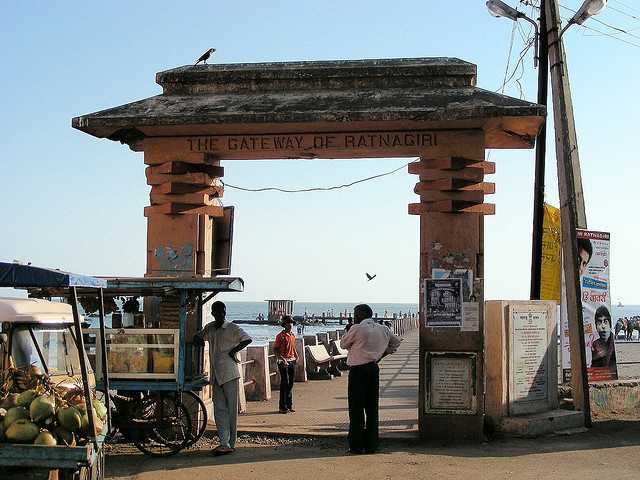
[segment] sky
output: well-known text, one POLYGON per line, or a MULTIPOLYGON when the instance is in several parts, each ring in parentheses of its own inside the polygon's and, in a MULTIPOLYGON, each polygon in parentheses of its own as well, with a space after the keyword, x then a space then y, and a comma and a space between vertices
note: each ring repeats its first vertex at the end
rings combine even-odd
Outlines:
MULTIPOLYGON (((159 94, 155 73, 191 63, 209 47, 216 47, 213 63, 230 63, 412 57, 455 57, 477 64, 479 88, 500 91, 506 77, 505 94, 535 102, 537 85, 531 50, 517 63, 530 27, 490 16, 482 0, 323 1, 170 2, 158 0, 129 2, 4 2, 0 16, 1 88, 0 143, 0 261, 17 260, 94 275, 143 276, 146 262, 146 221, 142 210, 149 202, 142 155, 107 139, 98 139, 71 128, 71 118, 159 94)), ((277 298, 324 302, 418 302, 419 218, 407 214, 407 204, 418 201, 413 189, 417 179, 404 170, 339 191, 292 194, 243 192, 225 189, 224 204, 236 206, 233 273, 245 279, 245 293, 225 295, 225 300, 252 301, 277 298), (366 282, 365 272, 378 274, 374 281, 366 282)), ((616 39, 575 25, 563 35, 571 84, 588 223, 591 229, 611 232, 611 291, 614 302, 640 303, 636 287, 638 222, 636 213, 638 168, 637 132, 640 67, 640 2, 611 0, 608 9, 584 25, 613 35, 616 39), (618 33, 595 19, 631 33, 618 33)), ((496 215, 485 218, 485 299, 527 299, 529 292, 534 150, 495 150, 486 152, 498 171, 486 180, 496 182, 497 193, 487 200, 496 204, 496 215)), ((395 169, 414 159, 342 160, 225 161, 225 182, 237 186, 299 188, 338 185, 395 169)), ((546 202, 558 206, 552 118, 549 114, 546 202)), ((562 17, 569 18, 582 1, 562 0, 562 17)), ((509 3, 530 14, 532 9, 513 0, 509 3)))

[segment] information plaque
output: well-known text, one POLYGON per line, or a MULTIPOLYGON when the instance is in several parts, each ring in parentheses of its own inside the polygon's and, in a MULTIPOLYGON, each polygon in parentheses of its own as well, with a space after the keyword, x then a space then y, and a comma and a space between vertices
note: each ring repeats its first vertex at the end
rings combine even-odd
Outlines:
POLYGON ((454 414, 476 414, 475 378, 476 366, 476 353, 426 352, 427 389, 425 413, 454 414))
POLYGON ((550 368, 555 368, 555 363, 550 362, 550 358, 555 358, 555 350, 551 344, 555 335, 555 317, 550 317, 546 306, 511 305, 509 309, 509 381, 509 414, 514 415, 532 413, 549 409, 551 389, 550 384, 550 368))

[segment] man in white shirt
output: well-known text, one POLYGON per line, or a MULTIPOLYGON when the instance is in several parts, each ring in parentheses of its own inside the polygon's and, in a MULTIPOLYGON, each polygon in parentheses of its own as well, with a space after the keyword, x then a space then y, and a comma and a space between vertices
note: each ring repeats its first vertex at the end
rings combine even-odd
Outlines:
POLYGON ((213 450, 214 455, 222 455, 234 452, 237 435, 237 421, 239 390, 240 386, 239 382, 240 374, 237 353, 251 343, 251 337, 236 324, 225 320, 226 314, 226 305, 222 302, 218 301, 213 303, 211 310, 214 320, 205 326, 201 331, 196 334, 197 338, 208 341, 209 345, 210 373, 210 380, 213 390, 214 416, 220 445, 213 450))
POLYGON ((349 366, 348 399, 350 424, 348 437, 349 445, 349 453, 355 454, 368 453, 374 453, 378 446, 379 373, 378 361, 385 356, 396 351, 401 342, 400 338, 391 332, 389 328, 379 324, 372 319, 373 313, 371 308, 366 303, 354 307, 354 324, 340 341, 341 347, 348 350, 347 362, 349 366))

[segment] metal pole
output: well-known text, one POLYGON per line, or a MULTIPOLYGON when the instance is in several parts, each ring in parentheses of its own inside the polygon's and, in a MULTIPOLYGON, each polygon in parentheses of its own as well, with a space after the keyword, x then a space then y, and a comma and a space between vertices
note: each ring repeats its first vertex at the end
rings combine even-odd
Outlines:
POLYGON ((88 438, 94 445, 97 451, 99 450, 94 421, 92 400, 89 386, 87 365, 85 359, 85 349, 80 320, 78 305, 78 300, 76 287, 70 287, 73 314, 76 338, 76 343, 79 358, 81 374, 83 382, 83 389, 85 400, 86 411, 88 418, 88 423, 89 429, 88 434, 88 438))
MULTIPOLYGON (((536 139, 533 215, 531 274, 530 300, 539 300, 541 293, 541 266, 544 208, 545 174, 546 138, 546 118, 536 139)), ((546 107, 548 95, 548 56, 547 27, 545 7, 545 0, 541 0, 538 36, 536 40, 539 45, 538 82, 537 103, 546 107)))
POLYGON ((559 6, 556 0, 546 0, 546 11, 548 26, 548 43, 553 104, 560 205, 563 258, 563 269, 565 274, 567 306, 571 355, 571 378, 574 406, 576 410, 584 412, 585 426, 590 427, 591 421, 588 380, 585 357, 585 345, 579 272, 576 228, 586 228, 586 216, 583 196, 577 143, 566 60, 559 32, 560 20, 559 6))
POLYGON ((108 367, 107 359, 106 340, 104 316, 104 299, 103 288, 98 289, 99 299, 100 336, 101 359, 102 371, 102 381, 104 389, 105 398, 105 402, 107 410, 107 419, 108 431, 110 431, 112 425, 111 420, 111 412, 110 403, 108 367))

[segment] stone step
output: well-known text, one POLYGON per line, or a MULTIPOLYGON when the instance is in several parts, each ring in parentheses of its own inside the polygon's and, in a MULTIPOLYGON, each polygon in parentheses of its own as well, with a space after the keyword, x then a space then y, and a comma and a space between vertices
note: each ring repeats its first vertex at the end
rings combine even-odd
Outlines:
POLYGON ((565 410, 555 410, 551 411, 515 417, 504 417, 499 426, 498 430, 503 433, 516 436, 532 437, 576 429, 584 428, 584 417, 582 412, 565 410))

